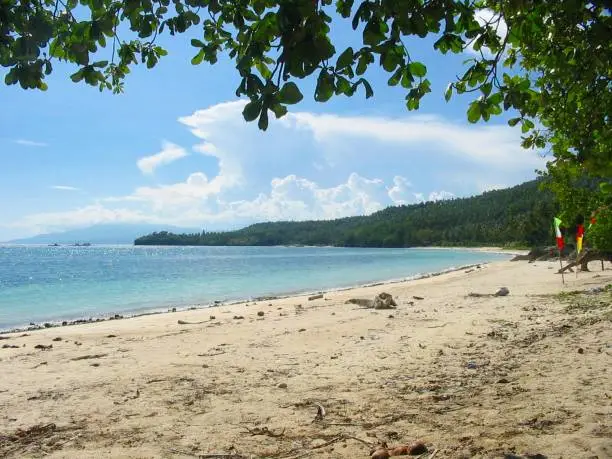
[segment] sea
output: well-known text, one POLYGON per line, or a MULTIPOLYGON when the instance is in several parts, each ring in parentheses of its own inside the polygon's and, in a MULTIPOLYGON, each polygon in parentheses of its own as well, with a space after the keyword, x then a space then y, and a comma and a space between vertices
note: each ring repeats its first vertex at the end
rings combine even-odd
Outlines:
POLYGON ((178 247, 134 246, 8 246, 0 246, 0 330, 18 329, 29 325, 114 316, 118 314, 125 316, 193 307, 207 307, 217 303, 337 289, 392 280, 412 279, 469 265, 509 259, 507 254, 461 249, 432 249, 422 248, 400 249, 313 247, 178 247))

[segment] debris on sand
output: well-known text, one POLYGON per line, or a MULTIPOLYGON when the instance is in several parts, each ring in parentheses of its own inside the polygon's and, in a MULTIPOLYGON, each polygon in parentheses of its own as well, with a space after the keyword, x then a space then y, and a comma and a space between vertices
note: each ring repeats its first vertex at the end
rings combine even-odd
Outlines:
POLYGON ((53 348, 53 345, 47 345, 39 344, 34 346, 35 349, 45 350, 49 350, 53 348))
POLYGON ((70 359, 71 361, 75 361, 91 359, 95 359, 102 358, 108 355, 109 354, 103 353, 105 354, 90 354, 77 357, 70 359))
POLYGON ((394 309, 397 307, 397 303, 394 300, 391 294, 383 292, 376 296, 374 300, 374 309, 394 309))
POLYGON ((417 441, 409 444, 399 445, 393 447, 389 447, 384 443, 376 447, 374 451, 371 452, 371 459, 385 459, 390 457, 412 455, 412 456, 421 455, 427 452, 428 449, 424 443, 420 441, 417 441))
POLYGON ((398 306, 391 294, 383 292, 376 296, 373 300, 367 299, 354 298, 346 301, 345 304, 355 304, 361 307, 366 308, 371 308, 379 310, 382 309, 394 309, 398 306))
POLYGON ((308 299, 309 301, 318 300, 316 299, 321 299, 325 296, 322 294, 315 294, 317 295, 309 296, 308 299))
POLYGON ((482 293, 476 293, 472 292, 468 293, 467 297, 500 297, 509 295, 509 289, 506 287, 500 287, 496 292, 492 294, 488 293, 484 294, 482 293))

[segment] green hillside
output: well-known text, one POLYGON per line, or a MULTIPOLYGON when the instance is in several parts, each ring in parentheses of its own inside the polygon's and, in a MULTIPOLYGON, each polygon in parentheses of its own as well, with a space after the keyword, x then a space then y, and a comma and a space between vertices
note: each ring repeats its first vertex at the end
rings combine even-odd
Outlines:
POLYGON ((487 192, 479 196, 404 206, 390 207, 368 216, 352 217, 323 221, 283 222, 258 223, 236 231, 187 234, 176 234, 165 232, 154 233, 135 239, 135 245, 208 245, 212 246, 235 245, 245 246, 296 245, 322 245, 356 247, 464 246, 493 245, 535 245, 550 242, 550 226, 556 207, 552 194, 538 190, 538 181, 530 181, 512 188, 487 192))

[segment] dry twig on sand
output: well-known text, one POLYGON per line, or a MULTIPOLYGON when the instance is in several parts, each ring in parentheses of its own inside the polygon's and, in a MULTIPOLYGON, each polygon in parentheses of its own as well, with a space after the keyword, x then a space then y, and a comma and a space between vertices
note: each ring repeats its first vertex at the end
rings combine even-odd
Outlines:
POLYGON ((269 430, 267 426, 261 427, 263 428, 256 427, 252 429, 248 428, 250 427, 242 426, 252 435, 250 436, 265 435, 270 437, 277 438, 283 436, 285 431, 285 427, 280 433, 274 433, 273 431, 269 430))

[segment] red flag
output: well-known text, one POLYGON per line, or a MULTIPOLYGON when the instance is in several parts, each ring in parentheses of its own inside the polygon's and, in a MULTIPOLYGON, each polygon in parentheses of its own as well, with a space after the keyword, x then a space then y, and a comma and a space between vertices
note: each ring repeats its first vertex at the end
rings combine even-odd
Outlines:
POLYGON ((555 217, 554 220, 555 234, 556 238, 557 246, 560 251, 564 248, 564 242, 560 226, 561 226, 562 222, 559 218, 555 217))

